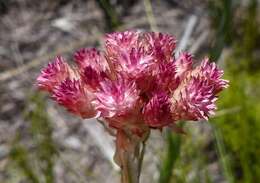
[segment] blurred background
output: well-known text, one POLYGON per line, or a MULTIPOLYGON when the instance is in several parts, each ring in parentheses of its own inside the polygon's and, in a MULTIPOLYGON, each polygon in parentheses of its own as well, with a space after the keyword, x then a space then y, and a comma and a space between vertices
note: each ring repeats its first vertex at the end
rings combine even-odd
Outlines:
POLYGON ((221 94, 218 103, 218 112, 207 122, 185 122, 184 127, 186 135, 154 131, 149 139, 144 160, 141 182, 146 183, 156 182, 161 183, 255 183, 260 182, 260 27, 260 21, 259 0, 115 0, 0 0, 0 183, 110 183, 119 182, 119 171, 112 163, 113 141, 98 124, 84 121, 70 114, 50 100, 46 94, 36 91, 35 80, 41 69, 55 56, 59 54, 72 61, 72 55, 75 50, 84 47, 98 47, 102 44, 100 40, 103 34, 107 32, 131 29, 166 32, 175 36, 178 40, 178 47, 177 51, 186 50, 193 54, 198 62, 207 55, 225 71, 224 78, 230 80, 230 87, 221 94))

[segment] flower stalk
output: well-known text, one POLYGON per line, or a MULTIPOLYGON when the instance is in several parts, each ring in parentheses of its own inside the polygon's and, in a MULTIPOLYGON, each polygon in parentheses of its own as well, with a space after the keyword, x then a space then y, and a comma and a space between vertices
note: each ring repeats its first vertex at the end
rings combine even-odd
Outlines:
POLYGON ((120 166, 121 170, 121 182, 124 183, 139 183, 140 176, 141 172, 143 159, 145 150, 145 144, 149 134, 143 140, 137 139, 128 135, 123 132, 120 132, 117 137, 116 148, 116 153, 114 158, 116 163, 120 166))

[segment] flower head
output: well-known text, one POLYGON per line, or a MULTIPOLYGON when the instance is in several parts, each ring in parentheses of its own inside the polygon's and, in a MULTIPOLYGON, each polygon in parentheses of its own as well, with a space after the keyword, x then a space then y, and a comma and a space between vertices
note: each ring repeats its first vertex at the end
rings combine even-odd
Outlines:
POLYGON ((206 78, 196 77, 192 77, 186 82, 180 85, 180 86, 173 94, 171 100, 172 105, 171 108, 172 116, 175 120, 194 120, 194 121, 203 119, 207 120, 209 115, 215 114, 214 113, 215 108, 216 110, 215 101, 217 100, 217 96, 214 95, 214 87, 212 87, 209 83, 206 78))
POLYGON ((101 111, 103 117, 111 117, 125 115, 135 109, 137 103, 139 98, 139 92, 134 81, 131 81, 121 76, 119 76, 116 81, 106 79, 100 83, 100 89, 101 90, 96 93, 97 103, 97 110, 101 111))
POLYGON ((153 96, 144 108, 143 112, 145 121, 149 126, 154 127, 158 127, 160 128, 168 125, 173 122, 173 120, 171 116, 171 112, 170 109, 171 105, 169 96, 165 93, 158 93, 153 96))
POLYGON ((192 66, 193 62, 192 57, 189 53, 188 53, 185 52, 181 53, 179 57, 176 59, 174 63, 176 68, 176 76, 177 76, 181 79, 183 79, 188 72, 192 70, 192 66))
POLYGON ((108 65, 103 56, 104 55, 101 55, 100 51, 94 48, 83 48, 79 50, 74 54, 74 58, 77 64, 81 70, 83 70, 87 67, 91 67, 93 69, 98 71, 102 71, 104 72, 108 70, 108 65))
POLYGON ((101 72, 96 70, 89 66, 88 66, 84 68, 84 70, 81 75, 81 79, 85 82, 85 84, 94 90, 94 91, 99 89, 101 85, 101 81, 102 81, 106 78, 108 78, 108 76, 106 72, 101 71, 101 72))
POLYGON ((140 32, 136 31, 126 31, 124 32, 116 32, 108 34, 106 34, 105 39, 105 47, 108 55, 110 56, 117 55, 119 51, 129 51, 133 48, 137 46, 137 42, 140 34, 140 32))
POLYGON ((168 34, 156 33, 152 32, 150 33, 145 33, 144 36, 145 37, 144 40, 145 40, 143 44, 144 44, 148 51, 152 52, 152 53, 155 59, 160 62, 170 61, 173 55, 174 50, 176 46, 176 38, 168 34))
POLYGON ((119 72, 123 73, 132 78, 136 78, 140 77, 148 71, 151 70, 151 66, 153 65, 153 57, 150 55, 145 54, 142 48, 132 48, 127 54, 123 53, 119 53, 119 54, 116 60, 112 61, 115 66, 116 71, 119 72))
POLYGON ((37 83, 40 89, 52 92, 53 88, 71 75, 71 70, 69 66, 64 60, 62 57, 58 56, 52 61, 54 62, 50 63, 49 63, 47 67, 43 69, 37 79, 37 83))
POLYGON ((206 78, 209 83, 214 87, 214 91, 212 91, 216 94, 223 90, 223 89, 228 87, 228 81, 220 78, 222 77, 224 73, 223 70, 218 69, 216 64, 214 62, 210 63, 208 59, 204 59, 201 64, 201 65, 194 69, 194 70, 192 73, 192 75, 198 75, 206 78))
POLYGON ((74 54, 74 58, 78 67, 71 68, 61 57, 58 57, 44 69, 36 80, 40 89, 50 92, 53 99, 73 113, 83 118, 101 117, 111 127, 123 133, 127 133, 134 134, 141 138, 151 128, 155 128, 160 129, 165 126, 174 126, 176 121, 181 120, 197 120, 206 119, 213 114, 216 109, 215 102, 220 91, 228 86, 228 81, 222 79, 223 71, 218 68, 215 63, 210 63, 206 58, 198 67, 193 68, 193 58, 189 53, 183 52, 176 59, 174 52, 176 45, 176 41, 174 37, 168 34, 148 32, 129 31, 106 34, 104 51, 100 51, 94 48, 85 48, 81 49, 74 54))
POLYGON ((113 131, 116 139, 116 152, 114 158, 115 162, 122 168, 122 179, 124 183, 131 179, 138 183, 136 176, 140 167, 142 153, 144 147, 144 143, 149 136, 150 129, 161 129, 167 126, 176 132, 183 133, 183 129, 176 125, 177 121, 182 120, 207 120, 209 116, 213 114, 217 107, 215 103, 218 97, 219 92, 228 87, 228 81, 223 79, 223 71, 218 68, 215 63, 210 63, 206 58, 198 67, 193 68, 193 58, 189 53, 183 52, 176 58, 174 51, 176 45, 176 41, 174 37, 168 34, 150 32, 127 31, 106 34, 104 51, 100 51, 94 48, 85 48, 81 49, 74 54, 74 57, 77 67, 71 67, 63 61, 62 57, 58 57, 43 70, 37 79, 37 83, 40 89, 48 91, 56 102, 64 107, 72 113, 83 118, 96 118, 101 119, 104 126, 108 127, 110 132, 113 131))
POLYGON ((81 81, 75 79, 71 80, 67 78, 65 80, 55 87, 53 93, 52 98, 57 101, 60 105, 62 105, 66 108, 71 112, 82 117, 83 118, 89 118, 93 117, 97 115, 97 111, 94 108, 92 104, 93 98, 94 98, 92 93, 91 93, 85 88, 83 83, 81 83, 81 81))
POLYGON ((163 91, 169 93, 170 93, 175 90, 178 86, 180 81, 177 74, 176 70, 176 66, 173 61, 168 63, 163 63, 159 64, 157 68, 154 72, 155 72, 154 75, 156 76, 155 83, 155 91, 163 91))

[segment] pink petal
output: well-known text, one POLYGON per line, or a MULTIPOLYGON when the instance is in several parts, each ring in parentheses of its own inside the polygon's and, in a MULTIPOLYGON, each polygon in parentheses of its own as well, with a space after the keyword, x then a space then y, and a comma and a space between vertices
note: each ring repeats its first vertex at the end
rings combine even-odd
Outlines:
POLYGON ((208 59, 204 59, 199 67, 195 69, 195 74, 192 75, 196 75, 196 73, 199 75, 204 77, 207 78, 208 82, 214 87, 214 91, 213 91, 215 94, 218 93, 223 90, 223 89, 228 87, 228 81, 220 78, 223 76, 224 72, 223 70, 220 70, 214 62, 210 63, 208 59))
POLYGON ((177 77, 176 72, 176 67, 173 61, 168 63, 162 63, 158 65, 157 71, 155 71, 156 80, 155 91, 162 91, 168 93, 169 93, 175 90, 178 86, 180 82, 180 79, 177 77))
POLYGON ((184 79, 185 75, 190 71, 191 71, 193 62, 192 56, 188 53, 185 52, 181 53, 179 57, 174 61, 174 63, 176 67, 176 76, 180 78, 180 79, 184 79))
POLYGON ((67 78, 71 76, 70 75, 71 70, 68 64, 64 62, 63 58, 59 56, 55 58, 52 63, 50 63, 43 69, 42 69, 41 73, 38 77, 37 79, 37 83, 40 89, 52 92, 54 87, 67 78))
POLYGON ((108 70, 108 65, 105 59, 97 49, 93 48, 84 48, 79 50, 74 54, 74 58, 80 69, 83 70, 86 68, 84 67, 89 67, 89 66, 98 71, 104 71, 104 72, 108 70))
POLYGON ((174 92, 172 97, 171 100, 172 105, 171 107, 172 115, 175 120, 198 120, 203 119, 207 120, 209 115, 213 113, 216 108, 215 103, 215 102, 218 98, 213 94, 214 89, 208 82, 206 78, 200 77, 192 77, 185 83, 181 84, 179 88, 174 92))
POLYGON ((96 116, 97 115, 97 111, 95 111, 92 102, 94 98, 93 94, 92 94, 85 89, 82 83, 78 80, 74 80, 66 79, 65 81, 61 82, 61 84, 56 87, 55 87, 52 98, 55 100, 66 108, 71 112, 82 117, 83 118, 91 118, 96 116))
POLYGON ((103 71, 99 72, 99 71, 93 69, 92 67, 88 66, 84 68, 84 70, 82 74, 81 73, 81 78, 85 83, 85 84, 91 88, 95 91, 99 89, 100 87, 100 82, 104 80, 104 79, 108 79, 108 75, 104 72, 103 71))
POLYGON ((152 61, 153 57, 151 55, 147 55, 140 49, 133 48, 132 50, 127 53, 123 52, 120 52, 116 60, 113 60, 114 66, 115 64, 115 69, 117 72, 126 74, 129 77, 133 78, 137 78, 141 77, 145 74, 148 74, 149 70, 151 72, 153 62, 152 61))
POLYGON ((143 41, 146 48, 146 50, 150 50, 153 54, 155 58, 158 62, 166 62, 170 61, 173 55, 174 50, 176 46, 176 38, 168 34, 158 33, 152 32, 148 32, 150 33, 144 33, 144 41, 143 41))
POLYGON ((139 92, 136 87, 136 85, 134 81, 129 81, 129 80, 125 78, 120 76, 117 80, 110 80, 106 79, 100 83, 101 87, 100 92, 99 90, 96 94, 97 98, 97 109, 101 112, 103 117, 112 117, 118 115, 124 115, 128 113, 133 111, 138 101, 139 97, 139 92))
POLYGON ((154 127, 161 127, 169 125, 173 121, 171 117, 170 104, 169 96, 165 93, 159 93, 154 95, 145 107, 143 112, 145 121, 149 126, 154 127))
POLYGON ((121 73, 119 74, 124 74, 128 77, 135 78, 139 78, 144 76, 144 74, 148 73, 148 70, 151 70, 151 65, 154 64, 152 54, 148 54, 141 45, 140 43, 139 45, 141 33, 136 31, 127 31, 123 32, 118 32, 106 35, 106 57, 112 64, 115 71, 121 73))
POLYGON ((120 50, 124 50, 128 51, 132 49, 132 48, 136 46, 138 39, 140 33, 136 31, 125 31, 123 32, 116 32, 108 34, 106 34, 105 39, 105 47, 108 54, 109 55, 113 55, 118 53, 115 52, 118 52, 120 50))

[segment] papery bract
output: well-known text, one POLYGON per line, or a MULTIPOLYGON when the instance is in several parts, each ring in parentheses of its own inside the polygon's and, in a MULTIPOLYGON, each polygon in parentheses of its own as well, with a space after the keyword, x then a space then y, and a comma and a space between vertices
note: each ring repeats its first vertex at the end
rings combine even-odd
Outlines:
POLYGON ((37 83, 40 89, 45 90, 49 92, 52 92, 53 88, 57 85, 62 81, 69 77, 70 77, 70 70, 71 70, 69 66, 64 60, 62 57, 58 56, 51 62, 53 63, 49 63, 46 68, 43 69, 37 79, 37 83))
POLYGON ((140 32, 136 31, 127 31, 123 32, 116 32, 108 34, 106 34, 105 39, 105 46, 107 53, 109 56, 113 56, 118 54, 118 52, 124 51, 126 52, 131 51, 132 48, 136 48, 138 39, 140 34, 140 32))
POLYGON ((188 53, 185 52, 181 53, 179 57, 176 59, 174 63, 176 67, 176 76, 178 76, 181 80, 184 79, 184 78, 187 73, 188 72, 192 70, 192 66, 193 62, 192 57, 189 53, 188 53))
POLYGON ((108 70, 108 65, 105 59, 101 54, 100 51, 94 48, 84 48, 79 50, 74 54, 74 58, 76 62, 80 69, 84 70, 86 67, 90 67, 95 70, 100 72, 102 71, 104 72, 108 70))
POLYGON ((150 55, 145 55, 142 49, 138 49, 134 48, 127 54, 125 54, 123 53, 118 55, 117 60, 114 60, 113 63, 115 66, 116 71, 121 72, 126 74, 132 78, 137 78, 141 76, 143 74, 147 72, 153 63, 153 57, 150 55))
POLYGON ((144 33, 144 42, 146 50, 147 50, 152 53, 156 61, 163 62, 161 61, 167 62, 165 61, 170 61, 173 55, 173 52, 176 46, 176 38, 168 34, 156 33, 152 32, 150 33, 144 33))
POLYGON ((228 86, 228 81, 220 78, 222 77, 224 73, 223 70, 218 69, 216 64, 213 62, 214 63, 210 63, 208 59, 204 59, 200 65, 196 68, 192 72, 191 74, 196 76, 197 75, 207 78, 208 82, 214 87, 214 91, 212 91, 216 94, 218 93, 225 88, 229 87, 228 86))
POLYGON ((111 117, 123 115, 127 114, 127 113, 135 108, 138 100, 139 98, 139 91, 137 90, 135 82, 124 78, 122 76, 118 76, 117 80, 112 80, 106 79, 100 83, 100 89, 101 90, 96 93, 97 101, 97 106, 96 108, 100 111, 101 111, 103 117, 111 117))
POLYGON ((89 118, 97 116, 97 112, 94 108, 92 102, 94 98, 93 94, 86 90, 86 89, 80 80, 74 80, 76 79, 71 80, 67 78, 66 80, 62 82, 54 88, 53 95, 53 99, 55 100, 66 108, 71 112, 82 117, 83 118, 89 118))
POLYGON ((100 85, 102 80, 108 79, 108 77, 107 73, 106 73, 102 71, 100 72, 96 70, 89 66, 88 66, 84 68, 84 70, 81 75, 82 80, 84 81, 86 85, 93 89, 95 91, 100 89, 100 85))
POLYGON ((168 63, 164 63, 158 64, 158 68, 156 70, 155 68, 154 74, 156 78, 155 85, 155 91, 162 91, 168 93, 168 94, 175 90, 178 86, 180 82, 179 78, 177 77, 176 68, 174 62, 170 62, 168 63))
POLYGON ((145 121, 149 126, 153 127, 157 127, 161 128, 168 125, 173 122, 173 119, 171 117, 171 111, 170 109, 171 105, 169 96, 165 93, 158 93, 153 96, 144 108, 144 112, 143 110, 145 121))
POLYGON ((173 94, 172 99, 172 105, 171 109, 172 111, 172 115, 175 120, 199 120, 203 119, 207 120, 209 115, 211 115, 215 113, 213 112, 216 108, 214 103, 217 99, 213 92, 214 91, 214 87, 212 87, 209 83, 206 78, 196 77, 192 77, 186 82, 182 84, 181 85, 173 94))

